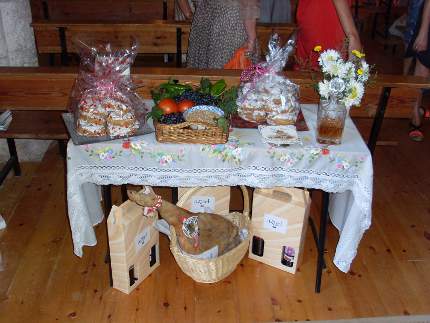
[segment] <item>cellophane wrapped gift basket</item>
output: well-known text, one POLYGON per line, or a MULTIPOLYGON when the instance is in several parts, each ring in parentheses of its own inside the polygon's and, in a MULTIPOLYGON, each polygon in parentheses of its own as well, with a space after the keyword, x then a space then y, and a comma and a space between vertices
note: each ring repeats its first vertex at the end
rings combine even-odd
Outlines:
POLYGON ((71 96, 69 108, 74 116, 76 131, 80 136, 95 137, 108 136, 112 138, 118 138, 133 135, 145 118, 140 115, 144 113, 144 106, 143 101, 134 90, 130 73, 130 68, 137 54, 137 44, 133 43, 130 48, 113 49, 110 44, 89 46, 78 40, 78 45, 80 49, 80 67, 78 77, 74 85, 71 96))
POLYGON ((291 125, 295 123, 298 114, 300 110, 299 97, 299 87, 284 76, 281 73, 289 57, 294 50, 295 42, 292 38, 282 48, 278 34, 274 34, 269 41, 268 50, 265 62, 258 63, 243 71, 241 78, 241 85, 237 102, 239 116, 248 121, 260 124, 279 125, 291 125))

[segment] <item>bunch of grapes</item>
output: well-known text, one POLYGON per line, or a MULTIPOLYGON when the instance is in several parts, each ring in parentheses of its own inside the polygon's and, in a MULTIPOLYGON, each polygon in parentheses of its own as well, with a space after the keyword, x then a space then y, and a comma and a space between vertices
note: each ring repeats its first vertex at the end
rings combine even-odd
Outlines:
POLYGON ((177 124, 185 122, 182 113, 178 112, 179 113, 174 113, 162 115, 160 119, 160 122, 163 124, 169 124, 167 125, 177 124))
POLYGON ((217 105, 217 100, 212 95, 193 91, 191 90, 185 90, 181 95, 177 96, 174 98, 176 102, 179 102, 185 100, 189 100, 193 101, 196 105, 217 105))

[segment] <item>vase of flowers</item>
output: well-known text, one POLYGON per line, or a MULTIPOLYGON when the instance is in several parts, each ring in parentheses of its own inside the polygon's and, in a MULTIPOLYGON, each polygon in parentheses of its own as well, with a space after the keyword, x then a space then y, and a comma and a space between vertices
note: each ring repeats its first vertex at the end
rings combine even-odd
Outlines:
MULTIPOLYGON (((317 87, 320 98, 317 117, 317 142, 324 144, 340 144, 342 138, 345 120, 350 108, 354 106, 359 106, 364 95, 365 85, 369 79, 370 71, 370 66, 364 61, 364 54, 358 51, 353 51, 352 59, 348 61, 344 60, 339 52, 331 49, 321 52, 318 60, 324 78, 319 82, 317 87)), ((314 50, 317 52, 321 51, 321 46, 316 46, 314 50)))

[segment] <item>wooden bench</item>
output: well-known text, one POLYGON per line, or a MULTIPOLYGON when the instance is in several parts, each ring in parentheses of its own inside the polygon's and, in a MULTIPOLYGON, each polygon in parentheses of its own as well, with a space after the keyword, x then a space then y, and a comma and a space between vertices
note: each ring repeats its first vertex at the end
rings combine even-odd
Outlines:
MULTIPOLYGON (((0 110, 13 110, 13 120, 7 132, 0 132, 0 138, 7 138, 11 157, 1 173, 0 180, 4 179, 11 169, 15 169, 15 174, 19 175, 19 165, 15 147, 14 139, 33 139, 68 140, 68 135, 61 117, 61 113, 67 110, 67 105, 71 88, 76 77, 76 68, 45 67, 47 68, 0 68, 0 110)), ((373 153, 386 110, 387 117, 396 118, 408 118, 412 107, 421 88, 430 88, 430 84, 425 79, 411 76, 379 75, 375 83, 367 89, 365 98, 361 108, 351 109, 351 116, 356 117, 375 118, 369 140, 369 147, 373 153)), ((145 98, 150 98, 150 90, 172 77, 182 82, 198 84, 202 76, 214 80, 224 78, 229 85, 238 85, 240 72, 232 70, 202 70, 167 68, 135 68, 132 72, 135 83, 139 86, 138 93, 145 98)), ((293 81, 300 85, 301 103, 317 103, 319 99, 312 87, 313 81, 310 74, 298 72, 287 72, 287 76, 293 81)))
MULTIPOLYGON (((0 112, 4 110, 11 110, 13 119, 7 131, 0 131, 0 137, 7 140, 10 157, 6 163, 0 171, 0 186, 9 172, 13 169, 15 174, 19 176, 21 171, 15 144, 15 139, 27 139, 58 140, 61 153, 65 156, 66 152, 65 144, 69 137, 66 129, 62 120, 61 113, 65 112, 66 106, 63 101, 59 102, 57 93, 61 93, 61 97, 69 93, 71 86, 64 88, 55 85, 58 80, 50 80, 47 74, 42 79, 29 85, 28 80, 30 74, 26 73, 24 75, 5 68, 5 72, 6 80, 1 80, 0 99, 0 112), (8 80, 13 80, 9 87, 5 87, 4 81, 8 84, 8 80)), ((34 71, 38 69, 31 69, 34 71)))
MULTIPOLYGON (((76 39, 97 42, 111 42, 114 46, 129 47, 132 36, 139 42, 139 54, 175 54, 177 66, 181 66, 181 59, 182 53, 186 53, 188 48, 188 41, 190 30, 190 23, 160 20, 149 21, 136 23, 130 22, 113 22, 108 24, 88 22, 44 21, 33 22, 33 26, 37 49, 38 54, 61 54, 61 61, 62 65, 68 65, 68 55, 78 53, 78 49, 76 46, 76 39)), ((262 50, 266 48, 270 35, 274 32, 278 33, 284 40, 288 39, 295 29, 295 26, 291 24, 258 24, 257 29, 257 33, 261 44, 262 50)))
POLYGON ((30 0, 33 21, 42 19, 51 20, 75 20, 79 19, 84 20, 94 19, 94 13, 97 13, 97 21, 109 22, 121 20, 126 20, 139 22, 139 21, 151 19, 174 19, 174 0, 124 0, 120 1, 84 0, 30 0))

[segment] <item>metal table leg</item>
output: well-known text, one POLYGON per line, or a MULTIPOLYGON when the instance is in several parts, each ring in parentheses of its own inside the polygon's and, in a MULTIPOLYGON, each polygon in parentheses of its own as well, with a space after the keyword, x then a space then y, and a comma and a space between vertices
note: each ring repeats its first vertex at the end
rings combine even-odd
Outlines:
POLYGON ((178 202, 178 188, 176 187, 172 187, 172 203, 175 204, 178 202))
POLYGON ((391 92, 391 88, 387 87, 384 87, 381 94, 378 105, 375 117, 373 122, 371 131, 368 143, 368 147, 372 155, 373 155, 376 145, 377 140, 382 126, 386 109, 391 92))
POLYGON ((7 142, 10 156, 6 163, 0 171, 0 186, 6 178, 9 173, 13 168, 16 177, 21 175, 21 171, 20 167, 14 139, 10 138, 7 138, 7 142))
POLYGON ((322 276, 322 272, 324 265, 324 255, 326 236, 328 217, 329 202, 329 198, 330 194, 323 191, 321 216, 319 233, 318 238, 318 255, 317 268, 316 279, 315 292, 320 294, 322 276))
POLYGON ((123 202, 127 201, 128 197, 127 190, 127 186, 128 185, 125 184, 121 185, 121 192, 122 202, 123 202))
POLYGON ((12 138, 7 138, 7 142, 10 155, 10 156, 14 158, 14 163, 13 167, 15 175, 15 176, 19 176, 21 175, 21 171, 20 167, 17 153, 14 139, 12 138))
MULTIPOLYGON (((104 208, 105 215, 106 221, 108 217, 112 207, 111 186, 112 185, 103 185, 102 188, 102 192, 104 208)), ((110 252, 107 224, 106 225, 106 226, 107 248, 105 258, 105 263, 108 264, 109 268, 109 275, 110 285, 112 288, 113 284, 113 280, 111 263, 110 252)))

